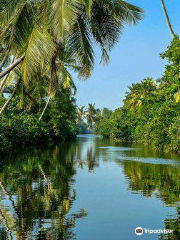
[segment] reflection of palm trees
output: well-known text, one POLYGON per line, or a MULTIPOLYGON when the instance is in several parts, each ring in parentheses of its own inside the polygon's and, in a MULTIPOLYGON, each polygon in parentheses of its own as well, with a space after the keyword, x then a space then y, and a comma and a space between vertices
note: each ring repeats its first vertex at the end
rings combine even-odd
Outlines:
POLYGON ((8 239, 11 240, 12 240, 12 231, 11 231, 9 226, 8 223, 7 219, 5 217, 1 208, 0 206, 0 219, 4 227, 5 228, 8 235, 8 239))
POLYGON ((160 235, 160 239, 172 240, 179 239, 180 235, 180 221, 178 207, 180 200, 180 184, 179 186, 180 173, 179 168, 171 165, 150 164, 133 161, 124 161, 120 163, 123 168, 123 171, 125 175, 129 180, 128 188, 134 192, 142 194, 143 196, 150 197, 153 195, 162 200, 165 205, 170 206, 177 207, 177 211, 178 215, 177 219, 165 219, 164 221, 165 229, 175 230, 172 234, 164 235, 160 235))
POLYGON ((39 165, 39 168, 41 173, 48 188, 48 192, 52 192, 53 191, 52 188, 51 184, 48 180, 45 173, 44 172, 41 165, 39 165))
POLYGON ((50 240, 62 239, 66 240, 74 238, 75 236, 73 229, 76 223, 76 219, 85 217, 87 214, 86 210, 83 208, 76 213, 69 213, 76 198, 76 192, 73 187, 74 183, 74 179, 73 177, 76 171, 76 167, 87 167, 91 171, 98 166, 98 157, 100 153, 96 139, 87 144, 86 139, 83 145, 78 143, 78 142, 70 144, 61 144, 61 147, 56 146, 46 151, 33 151, 22 154, 18 157, 19 160, 15 161, 11 164, 7 164, 0 173, 0 189, 7 200, 5 206, 0 199, 0 208, 1 210, 0 215, 1 223, 3 227, 0 232, 7 235, 7 239, 12 235, 17 240, 26 240, 34 234, 39 239, 52 239, 50 240))
POLYGON ((94 170, 95 162, 95 155, 94 155, 92 146, 88 148, 87 151, 87 162, 89 171, 93 171, 94 170))
POLYGON ((173 233, 167 234, 169 235, 161 234, 159 238, 165 240, 175 240, 180 239, 180 212, 178 207, 177 213, 177 217, 176 219, 168 218, 170 219, 165 219, 164 222, 165 229, 173 230, 173 233))
POLYGON ((52 151, 48 151, 42 154, 35 153, 36 157, 27 155, 27 159, 23 161, 22 158, 20 164, 15 163, 10 165, 1 174, 1 181, 0 186, 4 195, 8 198, 11 203, 11 206, 5 206, 1 203, 1 210, 0 214, 1 222, 7 235, 11 240, 10 236, 13 235, 18 240, 26 239, 36 232, 38 239, 49 239, 53 240, 58 239, 70 239, 70 236, 74 236, 73 229, 77 218, 81 218, 86 216, 87 212, 83 209, 77 213, 68 215, 76 196, 75 190, 72 189, 73 185, 73 173, 74 175, 73 162, 69 161, 71 155, 69 151, 67 151, 62 161, 58 161, 63 156, 59 156, 63 153, 56 148, 52 151), (14 176, 22 176, 19 178, 14 179, 14 176), (69 162, 70 163, 66 164, 66 156, 69 162), (6 186, 8 186, 8 191, 6 190, 6 186), (13 195, 9 194, 11 190, 13 195), (19 213, 14 215, 13 212, 19 213))
POLYGON ((6 195, 7 196, 13 207, 14 211, 14 212, 18 214, 18 211, 15 205, 15 203, 13 199, 12 198, 11 194, 8 192, 7 191, 3 185, 1 181, 0 182, 0 186, 5 196, 6 195))
POLYGON ((98 167, 99 165, 98 161, 99 151, 98 145, 96 145, 96 139, 93 139, 92 141, 92 145, 87 144, 86 140, 83 144, 83 142, 78 143, 78 141, 77 140, 76 149, 76 157, 78 168, 84 168, 86 166, 88 167, 89 171, 93 171, 95 167, 98 167))

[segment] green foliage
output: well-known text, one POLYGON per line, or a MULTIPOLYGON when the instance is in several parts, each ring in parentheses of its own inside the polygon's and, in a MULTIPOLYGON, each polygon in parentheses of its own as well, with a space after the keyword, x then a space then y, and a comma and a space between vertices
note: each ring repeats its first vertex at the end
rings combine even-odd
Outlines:
POLYGON ((170 46, 168 46, 167 51, 163 54, 159 55, 164 59, 167 59, 168 63, 165 68, 165 73, 164 71, 163 79, 167 82, 171 82, 175 83, 175 82, 179 83, 180 71, 180 41, 178 37, 177 37, 173 39, 170 46))
POLYGON ((12 147, 11 143, 8 141, 8 139, 2 131, 1 127, 0 130, 0 152, 4 153, 6 150, 8 152, 12 147))
POLYGON ((162 58, 166 58, 168 61, 163 75, 161 79, 155 80, 151 78, 147 78, 139 83, 133 84, 129 88, 129 90, 126 94, 124 101, 124 105, 120 108, 114 111, 108 118, 103 116, 103 110, 101 113, 101 118, 96 123, 94 127, 96 133, 102 135, 103 137, 114 138, 123 141, 134 141, 142 142, 146 144, 150 144, 158 148, 163 148, 170 149, 180 152, 180 117, 179 119, 180 111, 180 105, 179 101, 180 85, 180 41, 177 36, 172 42, 165 53, 160 55, 162 58))
POLYGON ((40 141, 49 137, 49 134, 45 123, 42 122, 40 123, 37 118, 32 115, 25 112, 19 115, 15 115, 11 114, 11 118, 9 119, 5 119, 3 120, 7 120, 2 122, 0 126, 0 132, 5 135, 8 140, 14 147, 19 146, 20 146, 40 141))
POLYGON ((49 127, 53 133, 54 136, 59 138, 62 140, 64 140, 75 137, 77 133, 77 126, 76 122, 77 114, 77 108, 75 103, 75 99, 71 96, 71 91, 67 89, 65 91, 65 89, 61 91, 61 93, 54 98, 51 103, 49 109, 44 117, 44 122, 48 123, 49 127))
MULTIPOLYGON (((29 145, 33 145, 46 142, 57 138, 63 141, 76 136, 77 132, 76 118, 77 118, 75 99, 71 95, 71 91, 67 89, 61 91, 52 101, 49 106, 49 108, 45 113, 43 121, 39 121, 39 115, 41 110, 44 106, 44 102, 35 106, 29 111, 24 104, 23 108, 18 108, 19 102, 20 101, 19 97, 14 98, 1 118, 0 127, 0 153, 4 153, 14 149, 18 149, 29 145)), ((2 105, 5 100, 4 98, 2 101, 2 105)))
POLYGON ((179 152, 180 152, 180 118, 179 116, 175 118, 174 118, 172 123, 169 128, 168 132, 168 136, 170 139, 170 146, 172 149, 173 150, 179 152))

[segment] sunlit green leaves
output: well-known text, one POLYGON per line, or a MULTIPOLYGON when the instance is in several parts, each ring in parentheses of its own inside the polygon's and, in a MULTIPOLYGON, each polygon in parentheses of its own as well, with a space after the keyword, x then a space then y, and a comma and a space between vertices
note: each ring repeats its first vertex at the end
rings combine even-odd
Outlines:
POLYGON ((180 91, 179 91, 174 95, 174 99, 176 103, 180 102, 180 91))
POLYGON ((85 11, 88 17, 91 19, 91 12, 92 8, 93 0, 83 0, 85 7, 85 11))
POLYGON ((35 75, 43 70, 42 74, 46 73, 45 72, 49 67, 51 60, 51 58, 55 49, 55 45, 52 37, 45 29, 43 30, 37 26, 35 26, 30 37, 29 38, 29 43, 25 54, 25 58, 22 65, 22 73, 24 81, 30 81, 34 75, 35 75))
POLYGON ((4 44, 7 44, 13 52, 16 55, 19 51, 21 54, 25 51, 29 37, 30 36, 34 26, 34 21, 35 9, 33 4, 29 1, 28 1, 18 0, 20 1, 15 1, 18 6, 17 5, 17 9, 13 4, 13 8, 10 3, 14 1, 10 1, 8 5, 10 5, 10 11, 9 9, 2 11, 7 14, 7 16, 8 22, 6 19, 5 26, 2 32, 2 40, 4 44))
POLYGON ((82 3, 81 5, 81 0, 70 0, 72 1, 64 0, 52 0, 51 12, 51 16, 50 16, 52 25, 53 33, 57 40, 63 42, 64 38, 64 37, 68 32, 73 24, 77 21, 78 16, 82 13, 83 7, 82 3))

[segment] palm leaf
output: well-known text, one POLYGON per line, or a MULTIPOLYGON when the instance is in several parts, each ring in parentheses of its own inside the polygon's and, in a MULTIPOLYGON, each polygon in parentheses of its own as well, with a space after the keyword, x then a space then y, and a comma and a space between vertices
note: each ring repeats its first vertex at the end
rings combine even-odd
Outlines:
POLYGON ((125 24, 135 24, 143 18, 144 12, 142 9, 127 2, 122 0, 96 0, 96 2, 98 2, 103 6, 110 11, 111 15, 118 21, 120 21, 125 24))
POLYGON ((91 12, 92 8, 93 0, 83 0, 85 7, 85 11, 88 17, 91 18, 91 12))
POLYGON ((55 45, 52 37, 44 28, 43 30, 37 26, 35 26, 29 39, 29 43, 25 54, 25 58, 22 65, 22 73, 24 81, 28 81, 32 79, 32 77, 36 75, 38 73, 43 69, 44 71, 44 68, 49 68, 51 59, 54 51, 55 49, 55 45))
POLYGON ((66 0, 52 0, 51 15, 51 21, 53 32, 58 41, 62 41, 64 36, 74 23, 77 19, 79 15, 82 11, 83 7, 81 0, 70 0, 72 1, 66 0))
POLYGON ((62 87, 66 89, 66 88, 70 88, 71 90, 71 87, 74 91, 74 95, 76 94, 77 90, 76 86, 75 85, 71 75, 65 67, 62 69, 61 70, 61 76, 60 80, 61 78, 60 84, 61 82, 62 87))
POLYGON ((85 14, 78 18, 78 20, 73 26, 68 36, 66 46, 71 54, 72 59, 73 57, 77 59, 77 62, 81 69, 79 72, 79 76, 85 78, 89 77, 94 66, 94 51, 93 53, 91 34, 89 30, 89 24, 85 14))
POLYGON ((14 10, 14 14, 12 13, 8 13, 8 9, 7 12, 7 18, 10 20, 6 22, 6 25, 3 29, 2 34, 2 41, 6 44, 8 43, 9 46, 11 46, 11 51, 12 49, 14 53, 18 51, 22 52, 20 53, 24 52, 25 48, 26 48, 29 37, 31 34, 33 29, 34 23, 33 24, 34 14, 34 6, 31 2, 19 0, 18 3, 18 7, 14 10))

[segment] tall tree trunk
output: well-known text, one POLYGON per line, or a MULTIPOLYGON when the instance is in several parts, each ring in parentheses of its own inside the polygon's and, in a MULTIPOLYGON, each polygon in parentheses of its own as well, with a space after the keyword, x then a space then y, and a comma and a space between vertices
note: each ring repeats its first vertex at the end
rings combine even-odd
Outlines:
POLYGON ((56 93, 58 85, 58 81, 56 67, 56 51, 55 51, 52 57, 51 62, 51 77, 49 85, 48 100, 42 113, 39 119, 39 121, 41 121, 44 114, 49 104, 50 100, 56 93))
POLYGON ((13 94, 9 97, 3 106, 0 111, 0 116, 1 116, 6 108, 14 97, 16 93, 16 90, 14 90, 13 94))
POLYGON ((48 106, 50 101, 50 97, 48 97, 48 100, 45 106, 41 115, 39 119, 39 121, 41 121, 44 114, 48 106))
MULTIPOLYGON (((3 92, 3 89, 6 82, 9 76, 10 72, 4 77, 4 78, 0 86, 0 93, 3 92)), ((12 65, 13 63, 15 59, 15 58, 14 56, 11 62, 12 65)))
POLYGON ((24 54, 12 64, 3 71, 0 73, 0 80, 2 78, 9 73, 19 64, 24 60, 25 56, 25 54, 24 54))
POLYGON ((160 0, 161 2, 162 8, 165 15, 166 20, 168 25, 169 30, 173 38, 175 37, 175 34, 172 28, 169 17, 167 13, 167 11, 165 7, 164 0, 160 0))
POLYGON ((5 55, 1 63, 0 64, 0 71, 1 73, 2 69, 8 58, 8 55, 5 55))

